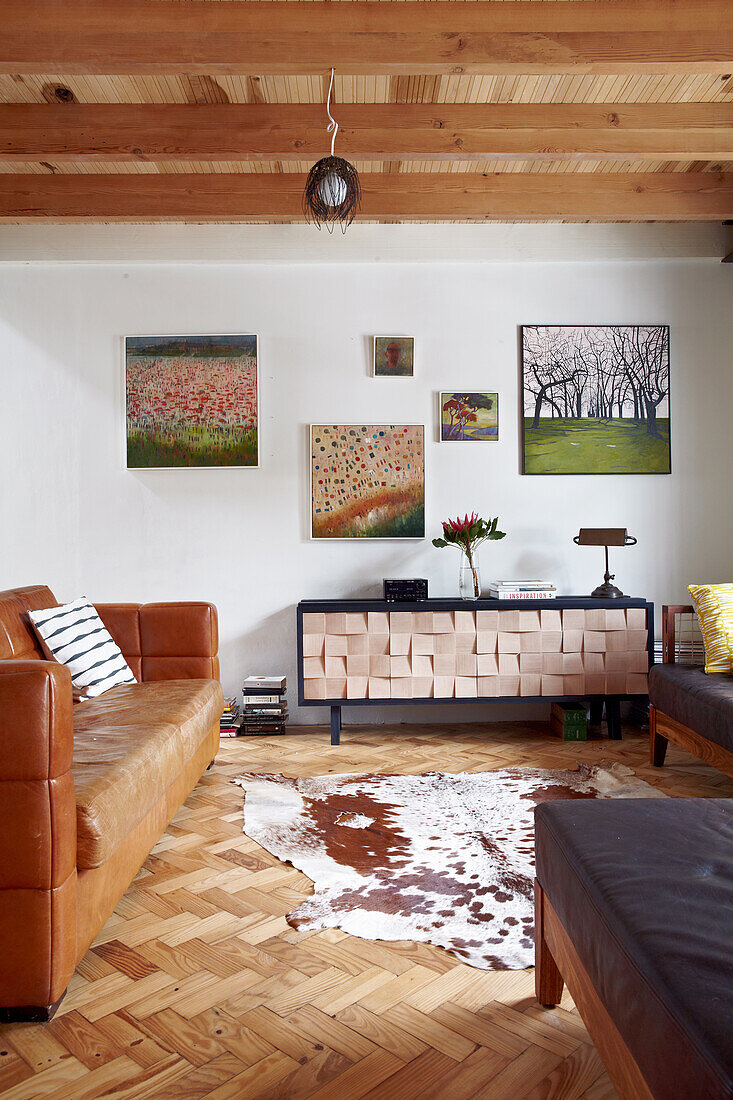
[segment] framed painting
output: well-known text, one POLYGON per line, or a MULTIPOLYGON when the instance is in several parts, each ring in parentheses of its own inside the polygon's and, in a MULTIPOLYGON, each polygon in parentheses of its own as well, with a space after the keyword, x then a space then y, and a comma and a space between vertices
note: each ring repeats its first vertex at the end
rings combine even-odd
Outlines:
POLYGON ((311 535, 313 539, 419 539, 425 537, 424 503, 425 499, 424 431, 423 425, 312 425, 310 433, 311 455, 311 535))
POLYGON ((669 325, 651 325, 555 326, 523 325, 521 332, 523 419, 523 474, 670 474, 670 346, 669 325))
POLYGON ((440 410, 440 442, 487 441, 498 441, 499 436, 498 419, 498 394, 490 392, 441 392, 439 396, 440 410))
POLYGON ((124 338, 127 469, 206 467, 257 467, 259 463, 258 398, 258 344, 256 335, 132 336, 124 338))
POLYGON ((405 336, 374 336, 374 360, 373 369, 375 377, 414 377, 414 338, 405 336))

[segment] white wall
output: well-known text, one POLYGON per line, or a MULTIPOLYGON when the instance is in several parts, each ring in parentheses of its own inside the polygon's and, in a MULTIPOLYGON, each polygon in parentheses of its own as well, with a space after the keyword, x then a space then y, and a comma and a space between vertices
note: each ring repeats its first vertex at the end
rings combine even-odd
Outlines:
MULTIPOLYGON (((83 593, 99 601, 209 599, 219 607, 223 683, 232 693, 249 672, 287 672, 293 713, 301 721, 324 721, 325 710, 295 710, 295 604, 302 597, 376 596, 383 576, 428 576, 433 596, 456 594, 457 554, 422 542, 313 543, 308 540, 307 429, 308 422, 424 422, 427 428, 427 530, 431 538, 446 515, 473 509, 498 516, 509 537, 481 550, 483 578, 513 575, 552 576, 561 593, 587 593, 602 577, 602 551, 572 545, 579 526, 627 526, 639 546, 615 552, 613 564, 623 591, 662 602, 683 601, 687 582, 731 580, 733 437, 733 269, 709 260, 651 263, 228 265, 0 265, 0 582, 3 588, 45 581, 63 601, 83 593), (628 323, 669 322, 672 327, 672 476, 520 477, 517 328, 522 323, 628 323), (122 334, 257 332, 261 341, 261 469, 126 472, 123 458, 122 334), (435 393, 453 388, 497 390, 501 396, 499 444, 437 444, 435 393), (371 379, 369 372, 370 334, 395 331, 416 336, 415 379, 371 379)), ((468 705, 460 709, 405 708, 346 712, 352 720, 417 720, 485 716, 487 710, 468 705)), ((506 718, 528 713, 526 703, 492 711, 506 718)))

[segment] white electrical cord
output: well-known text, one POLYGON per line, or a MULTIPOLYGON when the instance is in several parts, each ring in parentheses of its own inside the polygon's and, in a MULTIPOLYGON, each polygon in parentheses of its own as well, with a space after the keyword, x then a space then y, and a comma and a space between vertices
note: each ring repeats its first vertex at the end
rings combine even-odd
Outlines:
POLYGON ((327 128, 327 132, 332 134, 331 149, 331 156, 334 157, 334 149, 336 137, 339 127, 339 125, 331 114, 330 107, 331 97, 334 79, 334 67, 331 71, 330 81, 327 99, 327 113, 330 120, 329 124, 327 128))

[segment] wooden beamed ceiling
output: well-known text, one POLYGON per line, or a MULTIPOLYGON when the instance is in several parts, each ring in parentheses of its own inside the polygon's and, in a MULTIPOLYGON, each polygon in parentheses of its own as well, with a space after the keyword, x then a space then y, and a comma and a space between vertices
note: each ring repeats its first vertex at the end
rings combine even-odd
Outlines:
POLYGON ((321 0, 124 0, 0 0, 0 221, 300 221, 303 172, 329 149, 323 100, 329 66, 338 70, 333 110, 340 124, 336 152, 354 161, 363 177, 362 220, 718 221, 733 217, 733 34, 729 0, 436 0, 325 2, 321 0))
MULTIPOLYGON (((339 154, 351 159, 448 160, 516 159, 559 160, 607 160, 657 158, 667 160, 733 160, 733 103, 675 104, 488 104, 339 104, 339 154)), ((321 156, 324 150, 324 110, 321 104, 117 105, 0 105, 0 156, 26 161, 44 158, 59 161, 245 161, 254 160, 300 161, 321 156)))
MULTIPOLYGON (((364 218, 412 221, 453 220, 456 216, 472 220, 558 220, 571 209, 577 221, 699 221, 722 220, 733 207, 733 173, 545 174, 496 173, 490 174, 362 174, 364 218)), ((7 174, 0 177, 0 210, 3 220, 18 221, 35 218, 39 212, 56 220, 204 221, 300 220, 304 177, 300 174, 197 174, 177 175, 35 175, 7 174)))
POLYGON ((91 0, 2 0, 0 7, 3 43, 0 72, 134 73, 320 73, 334 65, 342 72, 402 74, 495 72, 729 72, 733 46, 729 0, 481 0, 469 3, 451 0, 409 0, 400 4, 358 0, 349 3, 235 0, 219 4, 180 0, 91 0))

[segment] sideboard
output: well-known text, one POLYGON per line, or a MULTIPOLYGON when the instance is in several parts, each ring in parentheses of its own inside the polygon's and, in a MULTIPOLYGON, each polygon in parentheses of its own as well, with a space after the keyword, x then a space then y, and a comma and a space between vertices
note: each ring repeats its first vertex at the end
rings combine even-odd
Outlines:
POLYGON ((302 599, 297 608, 298 705, 331 707, 331 745, 339 745, 342 706, 509 702, 521 698, 542 698, 549 701, 588 698, 596 715, 604 705, 611 738, 621 738, 620 700, 647 693, 647 674, 654 657, 654 606, 643 599, 594 599, 584 596, 566 596, 556 599, 428 599, 399 605, 379 599, 302 599))
POLYGON ((647 695, 647 674, 653 659, 654 632, 653 603, 633 598, 605 600, 582 597, 566 597, 549 600, 432 599, 408 603, 393 603, 382 600, 302 600, 297 608, 298 705, 331 707, 331 744, 339 744, 342 706, 400 704, 438 705, 453 702, 495 702, 541 698, 549 701, 588 698, 596 717, 605 705, 610 737, 620 738, 620 699, 647 695))

